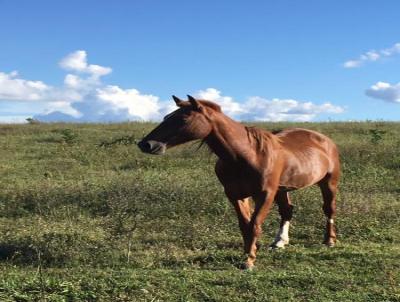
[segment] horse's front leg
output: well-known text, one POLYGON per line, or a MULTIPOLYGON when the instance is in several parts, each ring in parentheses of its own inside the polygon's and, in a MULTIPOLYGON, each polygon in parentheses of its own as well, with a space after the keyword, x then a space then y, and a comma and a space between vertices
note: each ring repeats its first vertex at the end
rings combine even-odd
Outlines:
POLYGON ((253 196, 255 203, 255 209, 250 221, 249 225, 250 237, 249 243, 246 248, 246 252, 248 255, 245 265, 246 268, 251 270, 254 266, 254 264, 256 257, 257 248, 256 244, 262 232, 262 225, 270 210, 274 200, 277 190, 277 188, 270 189, 253 196))
POLYGON ((230 200, 234 207, 238 218, 239 226, 242 234, 244 245, 244 249, 246 253, 246 247, 251 243, 249 242, 250 238, 250 234, 249 225, 251 218, 251 209, 250 202, 249 198, 245 198, 243 199, 230 199, 230 200))

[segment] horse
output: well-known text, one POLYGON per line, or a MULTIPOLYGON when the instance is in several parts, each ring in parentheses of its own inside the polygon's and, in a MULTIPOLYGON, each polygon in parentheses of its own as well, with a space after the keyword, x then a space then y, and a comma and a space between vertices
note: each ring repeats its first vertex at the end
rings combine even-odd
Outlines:
POLYGON ((336 234, 334 222, 336 211, 336 197, 340 171, 338 148, 330 138, 315 131, 299 128, 295 128, 272 132, 254 127, 249 127, 233 120, 223 113, 220 106, 213 102, 205 100, 200 100, 188 95, 187 102, 172 95, 178 109, 165 116, 163 121, 152 131, 139 142, 138 146, 142 152, 157 155, 163 154, 167 149, 190 141, 199 140, 208 145, 211 151, 217 155, 218 159, 215 166, 215 172, 224 189, 225 194, 235 209, 243 239, 244 250, 246 257, 244 268, 250 270, 254 267, 258 245, 257 241, 261 236, 262 226, 275 200, 281 218, 279 230, 270 248, 284 248, 289 242, 289 228, 293 212, 293 206, 289 196, 290 191, 314 185, 319 185, 323 200, 323 210, 327 219, 323 243, 332 248, 336 242, 336 234), (250 201, 250 197, 255 202, 253 207, 250 201))

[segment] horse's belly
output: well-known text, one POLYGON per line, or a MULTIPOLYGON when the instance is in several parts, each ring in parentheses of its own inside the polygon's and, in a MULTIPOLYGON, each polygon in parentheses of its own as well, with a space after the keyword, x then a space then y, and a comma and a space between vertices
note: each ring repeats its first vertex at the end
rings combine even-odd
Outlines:
POLYGON ((283 176, 280 181, 279 186, 282 187, 293 189, 297 189, 306 187, 312 185, 316 183, 323 178, 323 176, 315 177, 312 176, 308 174, 297 174, 295 175, 283 176))

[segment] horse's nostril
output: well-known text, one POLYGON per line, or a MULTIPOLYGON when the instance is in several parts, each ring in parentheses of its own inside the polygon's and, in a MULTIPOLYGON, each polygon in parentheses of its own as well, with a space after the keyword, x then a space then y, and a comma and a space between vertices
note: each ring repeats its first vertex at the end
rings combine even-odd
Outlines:
POLYGON ((138 143, 138 147, 143 151, 145 151, 149 149, 149 144, 147 142, 141 141, 138 143))
POLYGON ((149 142, 145 142, 143 145, 143 149, 147 151, 151 151, 152 149, 152 144, 149 142))
POLYGON ((138 144, 139 148, 144 152, 150 152, 154 146, 153 145, 151 141, 140 141, 138 144))
POLYGON ((166 146, 164 143, 158 142, 156 141, 151 140, 147 141, 140 141, 138 144, 138 146, 142 152, 154 154, 161 154, 165 152, 166 146))

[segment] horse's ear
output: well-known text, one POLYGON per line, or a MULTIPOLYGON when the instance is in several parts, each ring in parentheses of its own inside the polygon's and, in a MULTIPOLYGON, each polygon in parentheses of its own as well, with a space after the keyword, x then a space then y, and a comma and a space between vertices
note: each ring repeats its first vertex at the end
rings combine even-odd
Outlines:
POLYGON ((172 95, 172 97, 178 107, 181 107, 182 106, 184 101, 180 99, 174 95, 172 95))
POLYGON ((198 101, 193 97, 189 95, 187 95, 189 101, 192 106, 195 110, 200 110, 202 107, 199 101, 198 101))

